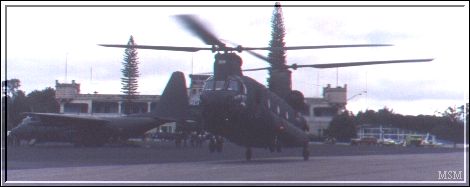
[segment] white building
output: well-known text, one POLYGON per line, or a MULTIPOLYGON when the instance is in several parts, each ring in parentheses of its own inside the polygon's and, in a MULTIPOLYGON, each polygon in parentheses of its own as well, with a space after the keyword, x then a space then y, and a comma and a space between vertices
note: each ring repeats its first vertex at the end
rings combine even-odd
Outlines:
POLYGON ((397 142, 404 142, 407 136, 412 135, 417 135, 422 137, 423 139, 428 140, 432 142, 436 142, 436 136, 429 133, 419 133, 415 131, 407 130, 398 128, 388 127, 391 125, 378 125, 366 124, 362 124, 357 131, 358 138, 370 137, 374 137, 378 140, 391 139, 397 142))
MULTIPOLYGON (((56 99, 60 106, 60 113, 69 114, 88 115, 112 117, 124 115, 126 105, 124 104, 125 100, 123 94, 80 94, 80 85, 73 80, 72 83, 59 83, 56 79, 56 99)), ((160 98, 160 95, 137 95, 136 98, 130 106, 130 113, 145 113, 153 111, 160 98)), ((159 127, 159 131, 163 130, 166 132, 174 132, 176 128, 175 123, 168 123, 159 127)))
POLYGON ((343 110, 344 110, 347 103, 347 85, 344 85, 344 87, 338 87, 334 88, 329 84, 323 88, 323 98, 305 98, 305 102, 309 107, 307 112, 304 116, 309 126, 309 134, 314 137, 325 137, 324 131, 328 128, 330 123, 335 115, 339 114, 343 110))
MULTIPOLYGON (((108 115, 121 115, 125 112, 124 95, 120 94, 80 94, 80 85, 73 80, 71 84, 65 83, 59 83, 56 79, 56 99, 60 105, 60 113, 67 113, 97 115, 105 116, 108 115)), ((159 95, 137 95, 130 108, 130 113, 144 113, 153 111, 160 98, 159 95)))

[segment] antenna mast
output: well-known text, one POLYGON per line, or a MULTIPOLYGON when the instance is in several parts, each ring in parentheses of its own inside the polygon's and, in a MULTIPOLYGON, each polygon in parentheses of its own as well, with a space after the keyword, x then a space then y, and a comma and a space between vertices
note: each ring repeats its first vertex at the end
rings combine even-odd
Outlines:
POLYGON ((320 72, 321 71, 317 70, 317 83, 316 87, 317 87, 316 91, 318 92, 316 94, 319 98, 320 96, 320 84, 319 80, 320 74, 319 76, 320 72))
POLYGON ((366 78, 365 91, 366 91, 365 95, 366 109, 368 104, 367 102, 368 90, 368 73, 366 70, 366 78))
POLYGON ((193 66, 193 59, 194 53, 191 53, 192 56, 191 61, 191 74, 193 74, 194 67, 193 66))
POLYGON ((67 63, 68 57, 68 53, 66 53, 66 57, 65 66, 65 82, 67 82, 67 63))
POLYGON ((336 87, 338 87, 338 66, 336 69, 336 87))

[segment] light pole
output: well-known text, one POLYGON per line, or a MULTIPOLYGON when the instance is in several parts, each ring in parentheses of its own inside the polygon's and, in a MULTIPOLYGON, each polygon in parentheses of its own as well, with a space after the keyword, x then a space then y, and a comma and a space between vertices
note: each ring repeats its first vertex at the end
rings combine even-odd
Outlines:
POLYGON ((350 100, 357 96, 367 93, 367 91, 361 91, 361 92, 352 96, 347 99, 348 102, 350 100))

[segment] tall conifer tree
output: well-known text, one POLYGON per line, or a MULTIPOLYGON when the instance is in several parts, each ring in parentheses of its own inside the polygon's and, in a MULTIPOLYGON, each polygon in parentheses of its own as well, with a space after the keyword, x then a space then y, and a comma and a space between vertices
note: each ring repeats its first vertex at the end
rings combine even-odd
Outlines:
MULTIPOLYGON (((284 50, 271 50, 268 55, 268 59, 272 67, 269 71, 268 85, 270 90, 274 92, 283 98, 287 99, 291 91, 291 71, 287 69, 286 60, 286 55, 284 50)), ((269 44, 270 47, 285 47, 284 37, 285 35, 285 31, 282 13, 282 9, 280 3, 276 1, 275 7, 272 18, 272 38, 269 44)))
POLYGON ((133 100, 135 100, 139 92, 137 92, 138 86, 138 82, 137 78, 139 77, 138 62, 137 52, 136 48, 131 47, 136 44, 134 41, 133 36, 131 35, 127 45, 131 46, 125 49, 124 61, 122 62, 123 66, 121 70, 123 76, 121 79, 122 88, 121 89, 125 96, 125 105, 124 112, 127 114, 131 113, 131 108, 133 100))

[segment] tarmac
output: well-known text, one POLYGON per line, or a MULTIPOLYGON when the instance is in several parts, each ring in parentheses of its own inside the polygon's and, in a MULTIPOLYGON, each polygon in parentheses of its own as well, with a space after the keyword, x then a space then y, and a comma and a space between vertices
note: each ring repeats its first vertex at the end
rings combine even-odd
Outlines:
POLYGON ((330 145, 318 144, 310 145, 311 156, 307 162, 301 158, 301 148, 283 149, 281 153, 271 153, 266 149, 253 149, 253 160, 247 162, 244 156, 245 148, 227 142, 222 153, 209 153, 207 144, 202 147, 183 146, 178 148, 172 142, 160 142, 137 147, 109 145, 102 147, 76 147, 66 144, 56 144, 38 145, 33 147, 23 146, 7 146, 6 153, 5 171, 3 177, 7 176, 4 185, 59 184, 109 185, 124 184, 148 184, 152 185, 167 184, 234 184, 244 183, 265 184, 305 184, 309 185, 326 184, 411 184, 468 185, 468 156, 468 148, 441 148, 403 147, 330 145))

